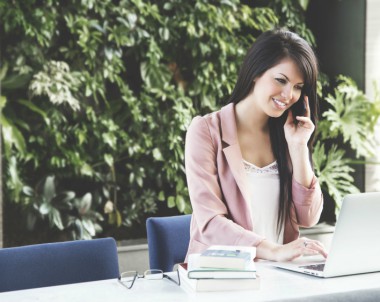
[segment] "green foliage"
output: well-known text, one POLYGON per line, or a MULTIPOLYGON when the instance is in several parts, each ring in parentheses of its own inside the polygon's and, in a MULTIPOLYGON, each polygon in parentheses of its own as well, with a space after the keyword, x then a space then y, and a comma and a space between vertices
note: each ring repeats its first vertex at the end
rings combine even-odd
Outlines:
POLYGON ((280 24, 285 27, 297 33, 301 36, 313 46, 316 46, 316 42, 313 34, 310 29, 306 27, 304 12, 306 11, 308 4, 309 0, 296 0, 298 1, 290 0, 270 0, 270 5, 276 13, 280 18, 280 24))
POLYGON ((63 62, 50 61, 44 66, 42 71, 34 75, 29 87, 32 95, 33 96, 48 95, 48 100, 55 104, 59 105, 67 102, 70 107, 74 110, 79 110, 79 101, 73 97, 71 90, 76 90, 80 83, 80 82, 74 75, 70 74, 69 66, 63 62))
POLYGON ((353 160, 346 157, 344 149, 345 144, 349 146, 352 150, 356 152, 356 158, 368 157, 372 155, 375 147, 374 130, 380 116, 380 99, 378 95, 374 100, 369 100, 363 92, 359 90, 355 82, 350 78, 341 75, 337 77, 338 83, 334 90, 334 94, 329 94, 324 98, 330 106, 322 115, 322 119, 319 123, 317 139, 318 143, 315 147, 313 154, 315 169, 321 185, 330 196, 334 199, 336 206, 336 213, 340 211, 341 202, 344 195, 350 193, 355 193, 359 191, 353 184, 354 180, 351 174, 354 170, 352 166, 353 160), (339 148, 336 144, 336 140, 344 142, 339 148), (328 149, 324 147, 331 145, 328 149))
POLYGON ((123 226, 131 227, 148 215, 157 211, 158 203, 165 201, 168 207, 184 213, 191 213, 184 171, 184 140, 186 129, 194 115, 218 108, 225 97, 231 92, 244 54, 258 33, 278 25, 278 19, 272 8, 243 6, 239 0, 213 2, 201 0, 187 1, 177 0, 155 1, 128 0, 114 1, 73 0, 62 2, 50 1, 0 1, 1 61, 2 96, 1 100, 4 147, 4 199, 8 202, 17 202, 33 214, 35 220, 48 222, 51 228, 71 233, 73 237, 92 236, 97 234, 84 217, 66 219, 69 215, 57 204, 37 190, 29 197, 22 188, 37 188, 39 183, 58 182, 62 192, 74 192, 76 197, 70 199, 71 209, 78 208, 78 200, 88 204, 91 210, 108 218, 101 221, 94 216, 93 224, 98 223, 106 230, 123 226), (82 223, 83 233, 72 233, 72 224, 68 225, 68 220, 82 223))
POLYGON ((339 212, 344 195, 351 193, 358 193, 359 191, 353 184, 354 178, 349 174, 355 171, 350 165, 350 160, 345 157, 345 151, 341 149, 335 144, 327 151, 322 141, 318 141, 314 149, 313 157, 315 172, 319 180, 321 187, 334 199, 336 206, 336 214, 339 212))
POLYGON ((356 151, 357 157, 363 156, 366 157, 373 155, 374 149, 374 128, 380 116, 380 98, 373 100, 369 100, 363 92, 358 89, 355 82, 350 78, 343 76, 338 76, 338 84, 334 90, 334 95, 329 94, 325 99, 332 107, 323 113, 324 120, 321 122, 328 125, 322 125, 320 134, 322 139, 331 138, 337 138, 340 134, 343 138, 344 143, 349 143, 352 149, 356 151))
POLYGON ((87 193, 80 198, 76 197, 75 191, 65 191, 57 192, 55 180, 55 176, 49 176, 42 182, 36 185, 36 189, 27 186, 23 187, 24 199, 29 210, 27 214, 27 229, 34 230, 37 219, 47 219, 51 228, 56 228, 64 232, 68 233, 68 238, 77 239, 90 239, 102 231, 102 226, 98 223, 104 219, 101 214, 94 211, 91 208, 93 201, 92 193, 87 193))

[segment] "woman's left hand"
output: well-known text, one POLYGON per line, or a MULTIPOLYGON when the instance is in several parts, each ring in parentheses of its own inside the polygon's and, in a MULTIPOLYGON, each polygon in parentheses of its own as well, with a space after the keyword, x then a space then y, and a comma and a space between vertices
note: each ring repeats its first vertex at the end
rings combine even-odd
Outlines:
POLYGON ((292 146, 306 146, 315 128, 315 126, 310 118, 310 110, 308 98, 306 95, 304 99, 305 109, 305 116, 298 116, 294 117, 291 108, 288 111, 288 116, 284 126, 285 137, 289 147, 292 146), (299 122, 295 124, 295 118, 299 122))

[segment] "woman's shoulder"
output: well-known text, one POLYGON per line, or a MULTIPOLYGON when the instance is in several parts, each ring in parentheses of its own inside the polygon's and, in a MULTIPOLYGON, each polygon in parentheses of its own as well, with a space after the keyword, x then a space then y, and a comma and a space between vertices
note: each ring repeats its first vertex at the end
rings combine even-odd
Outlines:
POLYGON ((207 146, 211 143, 215 149, 219 149, 222 145, 222 141, 223 133, 226 131, 228 137, 228 131, 231 127, 235 120, 234 117, 234 107, 232 103, 221 108, 220 110, 209 113, 202 116, 200 115, 194 117, 187 130, 186 141, 188 145, 196 145, 201 148, 201 146, 207 146))
POLYGON ((227 104, 220 109, 216 111, 202 115, 195 116, 192 120, 190 126, 195 127, 203 127, 206 125, 211 126, 212 128, 216 127, 220 127, 221 121, 226 114, 228 115, 231 111, 233 114, 233 104, 227 104))
POLYGON ((226 105, 219 110, 203 115, 199 115, 194 117, 191 122, 187 130, 187 140, 193 141, 194 140, 198 141, 202 140, 206 142, 212 141, 214 145, 221 140, 222 128, 222 113, 226 105))

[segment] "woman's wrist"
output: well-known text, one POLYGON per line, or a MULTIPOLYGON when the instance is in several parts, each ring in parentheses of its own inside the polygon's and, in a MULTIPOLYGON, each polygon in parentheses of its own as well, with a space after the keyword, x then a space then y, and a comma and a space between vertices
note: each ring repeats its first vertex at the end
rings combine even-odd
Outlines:
POLYGON ((296 145, 288 145, 289 153, 291 158, 293 157, 298 158, 302 157, 301 158, 305 157, 308 158, 309 154, 309 149, 307 145, 303 144, 299 145, 298 144, 296 145))
POLYGON ((310 153, 308 147, 305 145, 301 145, 297 147, 293 146, 289 147, 289 152, 293 170, 293 176, 296 181, 302 185, 306 187, 311 183, 314 173, 310 162, 309 153, 310 153))
POLYGON ((262 259, 274 261, 277 261, 278 257, 278 254, 281 247, 281 245, 274 243, 268 241, 264 239, 260 244, 256 246, 256 254, 257 258, 262 259))

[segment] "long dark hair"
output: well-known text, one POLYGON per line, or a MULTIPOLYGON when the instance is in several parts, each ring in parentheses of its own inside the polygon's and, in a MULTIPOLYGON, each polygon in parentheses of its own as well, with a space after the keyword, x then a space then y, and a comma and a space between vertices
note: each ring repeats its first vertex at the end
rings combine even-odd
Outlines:
MULTIPOLYGON (((302 89, 301 98, 291 108, 302 105, 304 95, 308 95, 311 119, 315 126, 317 125, 318 109, 318 103, 316 90, 318 73, 318 62, 314 52, 310 46, 306 41, 296 34, 282 29, 276 29, 265 32, 258 37, 249 50, 243 62, 235 87, 229 99, 229 103, 238 103, 246 97, 252 90, 254 79, 258 78, 269 69, 276 65, 284 58, 289 58, 294 61, 302 73, 304 81, 304 85, 302 89)), ((281 226, 284 222, 287 216, 290 220, 290 215, 292 200, 292 166, 289 157, 288 148, 283 127, 287 117, 287 110, 281 117, 275 118, 269 117, 269 126, 271 145, 278 167, 280 179, 280 200, 277 225, 278 233, 281 229, 281 226)), ((311 157, 315 131, 308 142, 309 152, 309 158, 312 165, 311 157)))

